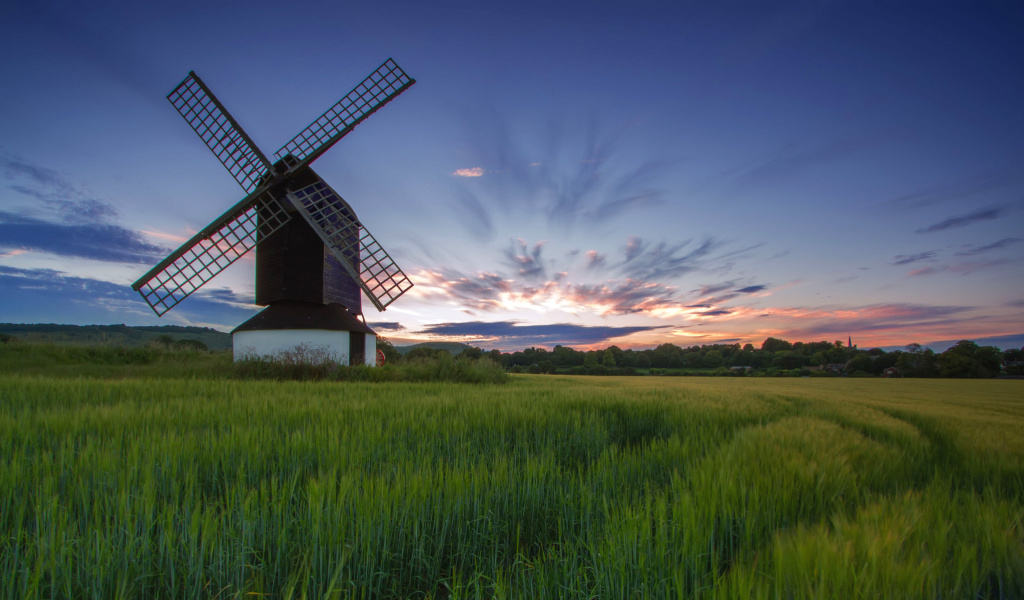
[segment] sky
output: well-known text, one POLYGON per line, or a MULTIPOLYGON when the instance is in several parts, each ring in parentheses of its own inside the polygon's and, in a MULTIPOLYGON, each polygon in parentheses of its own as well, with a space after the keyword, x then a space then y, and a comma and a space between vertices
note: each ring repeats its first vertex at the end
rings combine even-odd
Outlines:
POLYGON ((974 0, 960 3, 841 2, 389 2, 69 2, 0 0, 0 322, 196 326, 229 331, 254 314, 254 256, 248 254, 160 319, 128 286, 174 249, 242 198, 243 191, 164 98, 192 69, 199 74, 264 153, 271 155, 390 56, 418 82, 316 160, 315 170, 356 209, 361 220, 416 285, 381 314, 364 300, 367 322, 397 344, 447 339, 505 351, 534 346, 650 348, 660 344, 760 343, 769 336, 795 341, 848 340, 862 348, 975 338, 1005 348, 1024 347, 1024 8, 1019 2, 974 0))

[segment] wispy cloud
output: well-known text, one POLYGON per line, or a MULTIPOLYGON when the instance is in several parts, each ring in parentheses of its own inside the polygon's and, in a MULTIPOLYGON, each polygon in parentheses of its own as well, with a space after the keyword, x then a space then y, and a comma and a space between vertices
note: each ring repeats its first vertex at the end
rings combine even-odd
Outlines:
POLYGON ((940 265, 933 267, 925 267, 908 272, 906 276, 909 278, 933 275, 942 272, 948 272, 963 275, 967 275, 997 267, 1018 262, 1009 258, 998 259, 967 261, 957 263, 940 265))
POLYGON ((1020 238, 1015 238, 1011 237, 1001 239, 991 244, 980 246, 974 246, 966 250, 956 253, 956 256, 973 256, 1004 248, 1024 241, 1020 238))
POLYGON ((552 346, 557 344, 581 346, 610 343, 614 339, 640 332, 666 328, 666 326, 640 326, 630 327, 588 326, 565 323, 538 325, 525 325, 515 321, 505 321, 491 322, 474 321, 459 323, 442 323, 429 326, 417 333, 441 339, 450 339, 485 345, 489 347, 501 347, 552 346))
POLYGON ((942 267, 938 268, 932 267, 922 267, 908 272, 906 275, 909 278, 925 276, 931 275, 939 272, 946 269, 942 267))
POLYGON ((594 250, 590 250, 585 253, 587 264, 587 268, 591 270, 603 268, 606 263, 606 256, 594 250))
POLYGON ((715 251, 721 248, 725 243, 720 240, 709 238, 698 242, 691 240, 673 243, 664 242, 646 243, 639 238, 634 237, 629 240, 623 260, 618 266, 619 270, 633 279, 650 280, 666 280, 693 272, 702 267, 715 251))
POLYGON ((530 279, 541 279, 546 277, 546 271, 541 256, 543 249, 544 241, 538 242, 531 249, 526 241, 522 239, 510 241, 510 246, 505 251, 505 259, 517 269, 520 276, 530 279))
POLYGON ((876 133, 860 133, 843 138, 800 149, 780 150, 776 156, 759 165, 742 172, 737 176, 737 183, 742 186, 761 185, 778 180, 796 176, 807 169, 822 164, 835 161, 850 155, 866 150, 882 141, 883 137, 876 133))
POLYGON ((149 243, 139 232, 128 229, 116 223, 117 211, 107 202, 94 198, 54 170, 34 164, 4 153, 0 158, 0 167, 8 180, 17 181, 10 188, 37 201, 30 206, 14 210, 0 211, 0 250, 8 254, 32 251, 104 261, 130 263, 149 263, 167 253, 166 248, 149 243))
POLYGON ((890 264, 897 265, 902 265, 911 264, 915 262, 930 260, 934 259, 938 251, 933 250, 910 255, 899 255, 895 256, 893 262, 890 264))
POLYGON ((544 217, 550 225, 567 228, 578 222, 594 223, 603 222, 634 209, 660 204, 664 199, 664 191, 657 183, 674 163, 668 160, 635 160, 637 152, 624 152, 623 135, 628 126, 609 134, 593 119, 580 129, 562 120, 554 120, 546 130, 532 131, 528 128, 511 126, 505 119, 491 112, 477 118, 469 127, 469 141, 475 156, 484 166, 457 170, 452 174, 461 180, 452 195, 454 209, 461 212, 467 204, 480 207, 492 223, 498 214, 506 215, 518 211, 544 217))
POLYGON ((820 336, 845 335, 850 332, 903 332, 902 335, 919 335, 941 326, 962 323, 973 307, 961 306, 935 306, 905 303, 889 303, 829 310, 793 308, 774 308, 769 313, 780 322, 776 333, 786 339, 801 340, 815 339, 820 336))
POLYGON ((1011 169, 999 169, 966 177, 960 180, 942 184, 905 194, 889 200, 884 203, 897 208, 904 208, 908 209, 924 207, 948 201, 975 196, 983 193, 1017 184, 1024 181, 1024 176, 1019 171, 1019 167, 1015 166, 1011 169))
POLYGON ((940 222, 927 227, 916 230, 918 234, 929 233, 954 228, 961 228, 980 221, 998 219, 1006 210, 1002 208, 992 208, 990 209, 984 209, 963 215, 951 217, 940 222))

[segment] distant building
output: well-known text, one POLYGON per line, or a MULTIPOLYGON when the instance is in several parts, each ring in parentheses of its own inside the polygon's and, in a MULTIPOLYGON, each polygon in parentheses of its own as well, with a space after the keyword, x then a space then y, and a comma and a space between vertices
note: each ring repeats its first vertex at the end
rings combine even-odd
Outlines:
POLYGON ((889 367, 884 370, 881 377, 888 378, 898 378, 902 376, 899 370, 895 367, 889 367))

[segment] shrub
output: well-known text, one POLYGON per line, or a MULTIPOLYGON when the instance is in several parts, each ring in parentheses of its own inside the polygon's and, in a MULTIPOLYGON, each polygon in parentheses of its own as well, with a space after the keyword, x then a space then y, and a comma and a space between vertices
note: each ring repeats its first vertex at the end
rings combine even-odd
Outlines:
POLYGON ((386 364, 381 367, 369 367, 361 364, 350 366, 341 365, 323 348, 300 345, 291 351, 283 353, 276 359, 265 357, 253 357, 235 362, 233 371, 236 378, 247 379, 354 381, 374 382, 397 381, 442 381, 472 383, 503 383, 509 381, 509 376, 501 366, 486 358, 469 359, 465 358, 456 360, 446 351, 411 359, 406 356, 400 364, 386 364))

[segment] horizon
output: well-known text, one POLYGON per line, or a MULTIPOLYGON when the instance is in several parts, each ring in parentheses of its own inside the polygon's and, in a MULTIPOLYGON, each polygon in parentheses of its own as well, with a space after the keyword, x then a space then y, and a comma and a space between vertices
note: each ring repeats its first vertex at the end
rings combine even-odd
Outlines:
POLYGON ((367 323, 384 337, 410 342, 459 341, 483 348, 693 345, 848 339, 863 348, 1003 338, 1024 347, 1024 323, 1024 112, 1024 86, 1015 57, 1024 55, 1024 7, 968 2, 924 8, 839 2, 809 6, 741 2, 727 7, 668 2, 590 3, 584 12, 562 2, 493 7, 446 0, 430 5, 327 7, 301 0, 283 12, 264 0, 240 10, 195 4, 125 10, 104 0, 79 8, 45 1, 11 7, 0 24, 1 72, 10 89, 0 100, 0 165, 0 320, 34 322, 58 313, 68 325, 120 321, 136 326, 191 325, 229 331, 256 313, 252 252, 164 316, 157 318, 128 285, 245 195, 164 97, 191 69, 197 72, 261 149, 270 154, 391 56, 417 82, 316 161, 317 172, 342 195, 416 285, 381 314, 364 301, 367 323), (266 38, 306 40, 304 44, 267 44, 266 38))
MULTIPOLYGON (((925 342, 909 342, 900 345, 880 346, 862 346, 854 342, 852 348, 862 350, 880 349, 889 352, 901 350, 912 344, 918 344, 924 349, 929 349, 936 353, 941 353, 961 341, 971 341, 981 346, 993 346, 1002 351, 1019 349, 1024 350, 1024 333, 975 339, 963 338, 925 342)), ((381 336, 396 348, 435 343, 460 344, 481 349, 485 351, 498 350, 503 353, 513 353, 533 347, 550 351, 556 346, 562 346, 581 351, 602 350, 619 345, 614 343, 598 347, 584 347, 561 344, 526 346, 511 348, 483 347, 453 340, 406 340, 381 336)), ((224 334, 231 333, 202 326, 158 325, 133 326, 124 323, 108 324, 95 323, 79 325, 56 323, 41 323, 0 323, 0 326, 11 325, 36 326, 40 325, 51 326, 110 327, 196 327, 224 334)), ((642 351, 656 349, 656 345, 643 347, 619 346, 623 350, 642 351)), ((828 340, 783 340, 792 343, 817 343, 828 340)), ((677 345, 684 349, 692 347, 708 346, 720 343, 715 342, 708 344, 677 345)), ((749 342, 756 348, 760 348, 761 344, 749 342)), ((841 340, 835 340, 846 347, 846 343, 841 340)), ((742 346, 747 343, 729 342, 742 346)))

